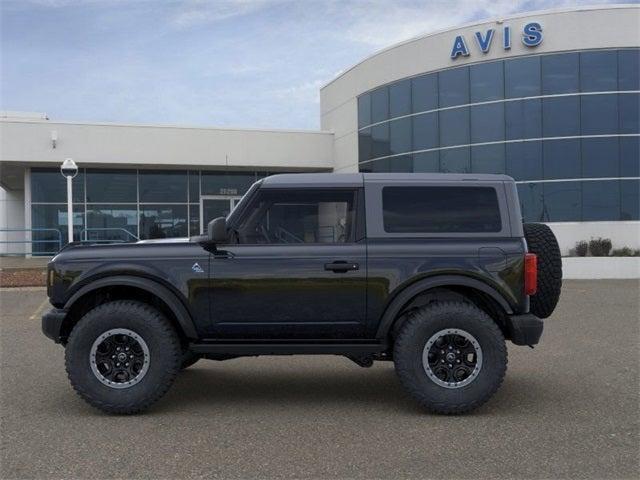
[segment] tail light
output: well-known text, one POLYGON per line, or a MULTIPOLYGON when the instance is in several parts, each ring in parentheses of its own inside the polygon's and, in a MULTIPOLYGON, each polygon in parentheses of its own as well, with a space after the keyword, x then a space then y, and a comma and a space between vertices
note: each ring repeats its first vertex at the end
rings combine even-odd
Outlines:
POLYGON ((535 294, 537 290, 537 256, 532 253, 525 254, 524 277, 524 286, 525 294, 530 296, 535 294))

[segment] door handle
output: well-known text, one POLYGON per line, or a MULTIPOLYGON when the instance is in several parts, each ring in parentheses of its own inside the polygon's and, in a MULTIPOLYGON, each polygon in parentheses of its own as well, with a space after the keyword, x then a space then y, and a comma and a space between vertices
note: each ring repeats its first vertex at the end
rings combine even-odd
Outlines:
POLYGON ((351 262, 341 261, 333 261, 335 262, 325 264, 324 269, 328 271, 332 271, 336 273, 345 273, 352 270, 359 270, 359 264, 351 262))

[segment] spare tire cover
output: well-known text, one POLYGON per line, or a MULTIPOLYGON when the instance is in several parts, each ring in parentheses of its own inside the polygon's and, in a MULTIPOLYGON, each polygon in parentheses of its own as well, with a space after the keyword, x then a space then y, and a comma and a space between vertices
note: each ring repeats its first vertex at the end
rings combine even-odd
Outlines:
POLYGON ((553 313, 560 297, 562 282, 562 263, 560 249, 556 238, 551 229, 546 224, 532 223, 523 224, 525 237, 528 247, 528 251, 537 255, 537 292, 530 299, 530 312, 540 318, 547 318, 553 313))

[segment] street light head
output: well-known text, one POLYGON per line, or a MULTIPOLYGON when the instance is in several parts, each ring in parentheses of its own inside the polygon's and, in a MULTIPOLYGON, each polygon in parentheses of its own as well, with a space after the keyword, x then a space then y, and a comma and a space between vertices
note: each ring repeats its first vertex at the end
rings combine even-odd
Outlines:
POLYGON ((78 172, 78 168, 72 158, 65 159, 60 168, 62 175, 67 178, 74 178, 78 172))

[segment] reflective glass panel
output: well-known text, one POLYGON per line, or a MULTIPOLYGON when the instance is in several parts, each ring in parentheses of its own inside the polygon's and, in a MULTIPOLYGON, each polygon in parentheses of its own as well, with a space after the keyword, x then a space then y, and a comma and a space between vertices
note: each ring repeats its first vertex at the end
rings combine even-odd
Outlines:
POLYGON ((544 221, 543 204, 542 198, 543 184, 540 183, 517 184, 518 195, 521 207, 523 221, 528 222, 539 222, 544 221))
POLYGON ((188 228, 187 205, 142 205, 140 208, 140 238, 145 239, 188 237, 188 228))
POLYGON ((87 226, 89 237, 98 240, 131 241, 135 238, 125 232, 129 232, 137 237, 138 219, 136 204, 130 205, 90 205, 87 209, 87 226))
POLYGON ((619 96, 620 116, 620 128, 619 132, 623 134, 636 134, 640 133, 640 125, 639 121, 640 111, 640 94, 620 94, 619 96))
POLYGON ((139 188, 140 202, 152 202, 157 203, 161 202, 178 203, 188 202, 188 183, 187 172, 183 171, 149 171, 139 170, 139 188))
POLYGON ((202 195, 243 195, 256 180, 255 172, 240 173, 211 171, 201 171, 202 195))
POLYGON ((471 147, 471 172, 476 173, 487 173, 498 174, 505 173, 505 144, 497 144, 495 145, 491 145, 475 146, 471 147))
POLYGON ((543 136, 547 137, 568 136, 575 136, 580 135, 580 98, 576 96, 569 97, 547 98, 543 99, 543 136))
POLYGON ((600 91, 614 91, 618 90, 618 71, 617 73, 618 64, 617 51, 590 51, 590 52, 580 52, 580 82, 581 91, 585 92, 600 91))
POLYGON ((411 80, 404 80, 393 84, 389 87, 390 113, 390 118, 407 115, 411 113, 411 80))
POLYGON ((440 147, 448 146, 470 144, 469 119, 469 107, 449 110, 443 110, 439 112, 439 121, 440 147))
POLYGON ((618 132, 618 99, 616 94, 610 94, 606 95, 586 95, 581 97, 581 130, 583 135, 606 134, 613 134, 618 132))
POLYGON ((640 137, 622 137, 619 139, 620 143, 620 174, 624 177, 636 177, 640 176, 640 137))
POLYGON ((504 103, 505 109, 506 140, 526 138, 538 138, 542 137, 542 99, 532 99, 530 100, 513 101, 504 103))
MULTIPOLYGON (((44 254, 52 254, 57 252, 60 248, 68 243, 68 218, 66 205, 59 205, 33 204, 31 207, 31 220, 33 229, 48 229, 45 231, 33 231, 31 235, 32 243, 31 247, 33 255, 44 254)), ((74 204, 73 209, 74 241, 81 241, 81 231, 84 227, 84 205, 80 204, 74 204)), ((14 246, 9 243, 10 250, 14 246)))
POLYGON ((195 236, 200 235, 200 221, 199 214, 200 208, 199 204, 189 204, 189 236, 195 236))
POLYGON ((542 95, 552 94, 571 93, 579 91, 579 55, 576 53, 565 53, 563 54, 545 55, 541 57, 542 83, 542 95))
POLYGON ((413 155, 413 172, 421 172, 436 173, 440 171, 439 160, 439 151, 434 151, 430 152, 417 153, 413 155))
POLYGON ((199 171, 189 171, 189 202, 199 202, 200 196, 200 186, 199 171))
POLYGON ((376 125, 371 127, 372 149, 372 158, 374 158, 382 156, 386 156, 390 154, 389 134, 389 123, 383 123, 385 124, 376 125))
POLYGON ((419 150, 435 148, 439 147, 438 113, 433 111, 432 113, 417 115, 412 118, 413 132, 413 150, 419 150))
POLYGON ((462 147, 460 148, 456 148, 440 150, 440 168, 443 173, 470 173, 470 147, 462 147))
POLYGON ((640 90, 640 49, 632 49, 630 50, 622 50, 618 51, 618 73, 619 77, 618 82, 618 90, 640 90))
POLYGON ((582 186, 583 204, 582 221, 595 221, 620 220, 620 190, 619 181, 584 181, 582 186))
POLYGON ((467 66, 460 68, 456 68, 439 72, 439 108, 464 104, 469 103, 469 70, 467 66))
POLYGON ((389 94, 388 87, 381 87, 370 93, 371 101, 371 122, 374 123, 386 120, 389 118, 389 94))
POLYGON ((390 146, 391 154, 405 153, 411 151, 412 147, 412 118, 407 117, 389 122, 390 138, 390 146))
POLYGON ((371 124, 371 99, 369 94, 362 94, 358 99, 358 127, 360 128, 371 124))
POLYGON ((543 170, 545 179, 576 178, 581 178, 580 143, 580 139, 566 139, 564 140, 551 140, 543 142, 543 170))
POLYGON ((516 180, 531 180, 542 179, 543 172, 542 161, 542 154, 543 146, 541 141, 534 141, 532 142, 527 142, 507 143, 505 147, 506 149, 506 173, 511 176, 516 180))
POLYGON ((411 80, 412 96, 412 110, 414 113, 421 112, 438 108, 438 77, 435 73, 414 78, 411 80))
POLYGON ((504 70, 505 68, 505 94, 506 98, 517 98, 522 97, 537 96, 541 94, 540 77, 540 57, 535 56, 505 61, 504 70))
POLYGON ((583 169, 582 176, 585 178, 614 177, 619 177, 619 141, 618 137, 607 137, 603 138, 584 138, 581 140, 582 148, 582 159, 583 169))
POLYGON ((87 186, 87 202, 96 203, 110 203, 137 202, 137 174, 135 170, 87 170, 87 178, 86 182, 87 186))
POLYGON ((502 61, 482 63, 470 66, 470 93, 471 103, 501 99, 504 98, 504 74, 502 61))
POLYGON ((412 155, 400 155, 389 159, 389 169, 386 171, 395 172, 412 172, 413 168, 412 155))
POLYGON ((471 106, 471 143, 478 143, 504 140, 505 134, 504 103, 491 104, 471 106))
POLYGON ((640 180, 620 180, 621 198, 621 220, 640 220, 640 180))
MULTIPOLYGON (((39 169, 33 168, 31 171, 31 202, 56 203, 67 203, 67 182, 65 177, 63 177, 59 169, 39 169)), ((78 174, 72 179, 72 190, 73 202, 84 202, 84 174, 83 169, 79 169, 78 174)))
POLYGON ((371 128, 365 128, 359 132, 358 136, 359 142, 359 148, 358 157, 360 162, 372 158, 372 149, 371 128))
POLYGON ((544 198, 544 207, 543 220, 550 222, 573 221, 580 221, 581 217, 581 190, 580 186, 581 182, 548 182, 543 184, 544 198))

